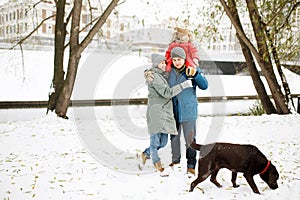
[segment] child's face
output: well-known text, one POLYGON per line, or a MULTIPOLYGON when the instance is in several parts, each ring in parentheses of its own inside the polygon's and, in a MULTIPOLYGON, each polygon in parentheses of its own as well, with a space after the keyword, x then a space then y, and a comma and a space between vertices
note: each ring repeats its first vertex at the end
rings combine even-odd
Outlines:
POLYGON ((186 43, 184 42, 189 42, 189 38, 190 39, 188 34, 178 34, 178 38, 180 41, 181 42, 186 43))
POLYGON ((166 71, 166 62, 165 61, 161 61, 163 62, 159 63, 157 67, 163 71, 166 71))

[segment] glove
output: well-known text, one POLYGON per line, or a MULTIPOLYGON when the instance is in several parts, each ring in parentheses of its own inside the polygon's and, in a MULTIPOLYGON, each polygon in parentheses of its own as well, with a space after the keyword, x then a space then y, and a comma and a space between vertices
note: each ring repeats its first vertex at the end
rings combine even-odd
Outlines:
POLYGON ((186 70, 186 74, 188 78, 193 78, 195 75, 197 71, 196 69, 191 67, 187 67, 186 70))
POLYGON ((144 72, 144 76, 147 82, 152 82, 154 79, 154 74, 153 76, 154 72, 153 71, 147 70, 145 71, 144 72))
POLYGON ((191 87, 193 87, 192 82, 191 80, 187 80, 181 83, 180 84, 182 88, 183 89, 191 87))

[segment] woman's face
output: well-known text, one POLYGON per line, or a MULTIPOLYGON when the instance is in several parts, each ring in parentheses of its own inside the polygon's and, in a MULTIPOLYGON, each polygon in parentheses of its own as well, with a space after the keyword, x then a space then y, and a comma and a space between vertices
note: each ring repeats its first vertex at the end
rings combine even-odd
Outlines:
POLYGON ((172 59, 173 65, 178 69, 179 69, 184 65, 185 61, 185 59, 177 57, 173 58, 172 59))
POLYGON ((157 67, 163 71, 166 71, 166 62, 165 61, 161 61, 163 62, 159 63, 157 67))

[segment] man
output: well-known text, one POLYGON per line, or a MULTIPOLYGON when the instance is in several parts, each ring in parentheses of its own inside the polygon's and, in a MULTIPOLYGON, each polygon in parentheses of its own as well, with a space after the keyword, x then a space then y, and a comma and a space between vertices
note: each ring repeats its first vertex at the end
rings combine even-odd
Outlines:
MULTIPOLYGON (((180 141, 181 132, 183 132, 185 140, 186 146, 187 173, 195 174, 196 156, 196 151, 189 147, 188 139, 190 134, 193 133, 194 135, 194 140, 195 142, 196 128, 196 122, 198 114, 198 103, 196 93, 196 88, 198 87, 203 90, 207 89, 208 83, 205 77, 204 77, 200 68, 196 68, 185 66, 185 62, 186 56, 185 51, 180 47, 176 47, 171 50, 172 65, 168 80, 170 87, 172 87, 185 81, 192 78, 193 87, 184 90, 172 98, 173 104, 173 109, 178 135, 171 135, 172 163, 168 166, 173 166, 180 163, 181 156, 180 141)), ((151 79, 147 78, 149 82, 151 79)))

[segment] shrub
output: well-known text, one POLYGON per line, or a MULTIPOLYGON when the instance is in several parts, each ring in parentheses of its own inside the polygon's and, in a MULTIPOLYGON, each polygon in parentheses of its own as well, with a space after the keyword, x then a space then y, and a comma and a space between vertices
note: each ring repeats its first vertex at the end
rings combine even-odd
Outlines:
POLYGON ((260 100, 257 100, 253 106, 249 108, 251 113, 251 115, 259 116, 265 114, 265 111, 260 100))

